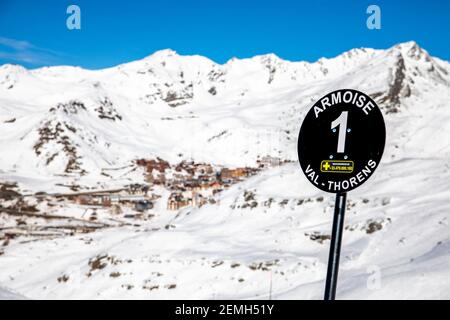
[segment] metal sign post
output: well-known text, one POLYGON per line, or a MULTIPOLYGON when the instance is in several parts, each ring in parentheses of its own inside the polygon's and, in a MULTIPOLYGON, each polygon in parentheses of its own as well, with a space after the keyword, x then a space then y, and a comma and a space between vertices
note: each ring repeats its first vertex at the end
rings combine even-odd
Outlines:
POLYGON ((344 225, 344 218, 346 202, 346 194, 366 182, 378 167, 384 150, 386 134, 385 124, 381 111, 371 97, 361 92, 351 89, 342 89, 330 93, 319 99, 312 107, 306 115, 300 130, 297 149, 301 168, 309 182, 322 191, 336 194, 336 202, 335 206, 325 290, 325 300, 334 300, 336 292, 341 244, 344 225))
POLYGON ((340 193, 336 195, 334 215, 331 240, 328 263, 327 275, 326 280, 324 300, 334 300, 336 291, 338 274, 341 245, 343 231, 345 211, 346 201, 346 193, 340 193))

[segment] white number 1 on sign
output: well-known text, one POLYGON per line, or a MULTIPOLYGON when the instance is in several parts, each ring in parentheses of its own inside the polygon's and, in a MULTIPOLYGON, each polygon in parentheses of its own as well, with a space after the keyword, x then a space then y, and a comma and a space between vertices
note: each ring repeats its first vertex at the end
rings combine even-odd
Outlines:
POLYGON ((337 153, 344 153, 345 151, 345 143, 346 139, 347 127, 348 111, 343 111, 337 119, 333 121, 331 125, 331 129, 336 129, 339 125, 339 131, 337 149, 337 153))

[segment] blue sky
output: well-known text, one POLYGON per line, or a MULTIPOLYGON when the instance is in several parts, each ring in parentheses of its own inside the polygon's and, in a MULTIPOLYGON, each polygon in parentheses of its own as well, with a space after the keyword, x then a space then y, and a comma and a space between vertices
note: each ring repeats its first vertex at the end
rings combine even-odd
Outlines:
POLYGON ((92 69, 102 68, 142 58, 157 50, 171 48, 181 54, 202 54, 221 64, 233 57, 243 58, 272 52, 284 59, 314 61, 321 57, 331 57, 355 47, 387 48, 397 43, 412 40, 416 41, 433 55, 450 60, 450 0, 409 1, 345 0, 340 1, 250 0, 136 0, 118 1, 96 0, 0 0, 0 63, 18 63, 32 68, 47 65, 76 65, 92 69), (381 30, 369 30, 366 26, 366 9, 371 4, 377 4, 381 9, 381 30), (67 6, 75 4, 81 8, 81 30, 68 30, 66 26, 67 6))

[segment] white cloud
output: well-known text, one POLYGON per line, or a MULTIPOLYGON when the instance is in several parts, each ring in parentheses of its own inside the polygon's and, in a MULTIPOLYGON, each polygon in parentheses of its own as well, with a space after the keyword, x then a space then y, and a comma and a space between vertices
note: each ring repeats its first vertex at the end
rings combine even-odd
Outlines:
POLYGON ((1 37, 0 35, 0 45, 1 45, 12 48, 16 50, 26 50, 34 47, 32 44, 26 41, 23 41, 9 38, 1 37))
POLYGON ((27 41, 3 37, 0 36, 0 59, 10 60, 16 62, 22 62, 32 64, 53 64, 57 62, 60 55, 61 57, 61 53, 48 49, 39 47, 27 41))

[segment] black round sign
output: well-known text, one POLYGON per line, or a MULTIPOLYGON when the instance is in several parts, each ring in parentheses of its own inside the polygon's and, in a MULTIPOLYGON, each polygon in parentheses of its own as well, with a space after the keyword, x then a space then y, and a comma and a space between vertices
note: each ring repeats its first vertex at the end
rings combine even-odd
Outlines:
POLYGON ((299 133, 298 146, 298 154, 301 167, 308 180, 321 190, 333 193, 347 192, 356 188, 362 184, 373 174, 381 159, 384 149, 386 134, 385 125, 382 113, 376 104, 367 94, 351 89, 342 89, 330 93, 318 100, 306 115, 299 133))

